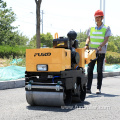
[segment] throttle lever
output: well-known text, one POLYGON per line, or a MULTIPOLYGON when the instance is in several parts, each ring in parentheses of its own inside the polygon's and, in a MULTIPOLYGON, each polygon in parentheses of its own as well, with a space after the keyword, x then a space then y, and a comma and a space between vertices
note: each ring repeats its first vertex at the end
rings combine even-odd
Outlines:
POLYGON ((99 51, 96 49, 97 50, 96 53, 96 58, 92 60, 92 59, 89 61, 94 61, 98 59, 98 55, 99 51))

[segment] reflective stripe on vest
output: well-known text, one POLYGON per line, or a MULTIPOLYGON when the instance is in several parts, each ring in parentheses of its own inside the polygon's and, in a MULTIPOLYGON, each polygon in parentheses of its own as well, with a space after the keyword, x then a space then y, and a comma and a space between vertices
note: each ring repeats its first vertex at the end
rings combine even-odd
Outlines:
POLYGON ((101 45, 101 42, 91 42, 91 44, 100 45, 101 45))
POLYGON ((91 44, 90 42, 90 47, 95 48, 99 47, 100 45, 100 43, 101 45, 104 40, 105 35, 107 27, 104 25, 101 30, 96 30, 95 27, 91 27, 90 34, 90 38, 91 44))
POLYGON ((98 36, 90 36, 90 38, 99 39, 104 39, 104 37, 98 36))
POLYGON ((94 32, 91 34, 102 34, 102 32, 94 32))

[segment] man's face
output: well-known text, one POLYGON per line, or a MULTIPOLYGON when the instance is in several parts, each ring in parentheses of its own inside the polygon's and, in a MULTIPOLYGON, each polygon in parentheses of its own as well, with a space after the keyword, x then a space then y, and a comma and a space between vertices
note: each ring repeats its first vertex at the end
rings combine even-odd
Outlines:
POLYGON ((95 21, 98 23, 102 22, 103 17, 99 16, 97 16, 96 18, 95 16, 95 21))

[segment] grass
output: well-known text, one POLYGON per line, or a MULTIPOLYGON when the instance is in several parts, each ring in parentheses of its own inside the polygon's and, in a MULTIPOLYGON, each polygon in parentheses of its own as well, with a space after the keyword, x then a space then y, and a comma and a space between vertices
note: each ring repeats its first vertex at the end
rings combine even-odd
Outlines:
POLYGON ((11 59, 3 58, 5 59, 1 58, 0 59, 0 67, 3 67, 10 66, 11 59))
POLYGON ((23 60, 15 65, 25 67, 26 63, 26 59, 24 58, 21 59, 23 60))
MULTIPOLYGON (((11 63, 13 60, 12 56, 11 58, 7 59, 9 58, 0 58, 0 67, 4 67, 13 65, 25 67, 25 57, 21 57, 22 61, 14 64, 11 64, 11 63)), ((16 57, 15 59, 20 59, 16 57)))

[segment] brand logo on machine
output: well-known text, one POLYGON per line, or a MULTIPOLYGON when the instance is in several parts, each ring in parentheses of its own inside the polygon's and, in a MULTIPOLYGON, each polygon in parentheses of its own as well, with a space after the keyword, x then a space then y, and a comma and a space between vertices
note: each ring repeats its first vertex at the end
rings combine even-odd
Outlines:
POLYGON ((64 42, 62 43, 57 44, 57 46, 64 46, 64 42))
POLYGON ((35 52, 34 57, 37 56, 51 56, 51 53, 49 52, 47 53, 36 53, 35 52))

